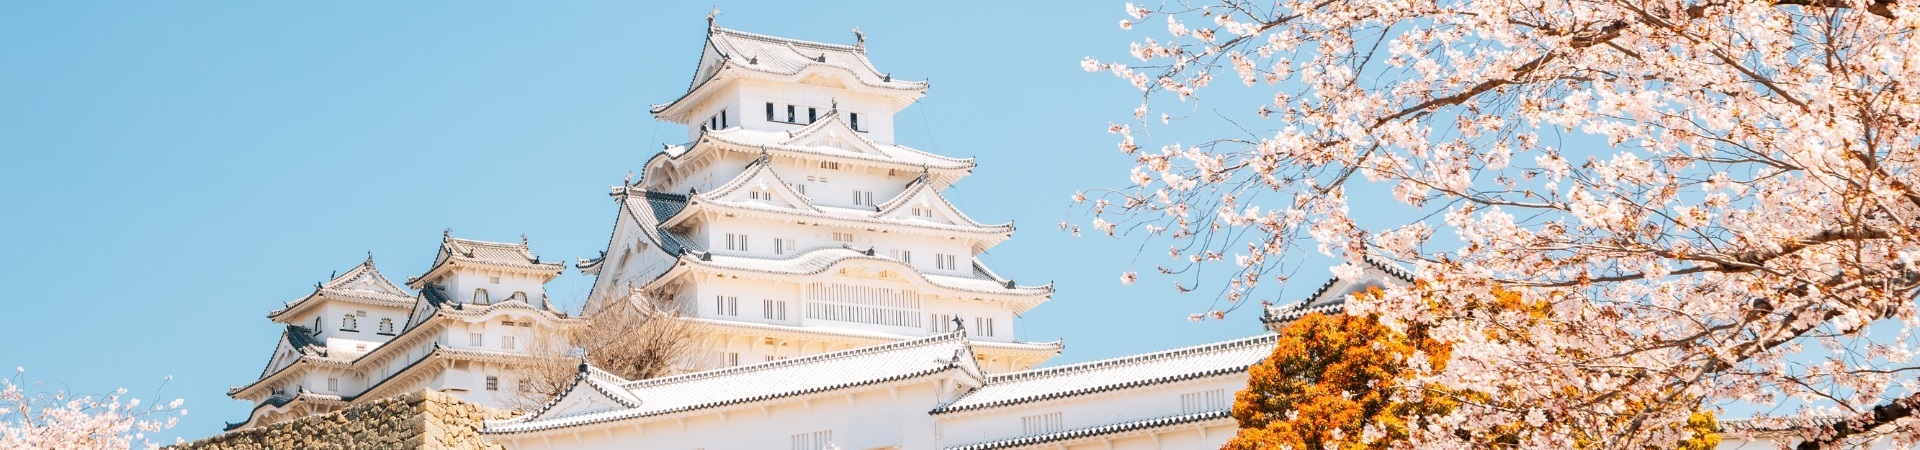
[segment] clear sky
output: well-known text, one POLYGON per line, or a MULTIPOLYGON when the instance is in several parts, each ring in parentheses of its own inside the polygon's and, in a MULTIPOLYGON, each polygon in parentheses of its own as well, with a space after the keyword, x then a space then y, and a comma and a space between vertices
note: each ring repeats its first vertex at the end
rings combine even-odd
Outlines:
MULTIPOLYGON (((666 143, 685 140, 682 126, 653 122, 646 109, 684 92, 700 49, 710 2, 669 6, 652 2, 331 2, 291 4, 240 2, 0 2, 0 235, 10 243, 0 262, 0 367, 25 366, 31 380, 57 380, 79 392, 150 391, 172 374, 162 396, 185 398, 190 411, 175 433, 193 440, 243 418, 250 406, 223 394, 258 377, 280 330, 263 315, 372 253, 383 271, 398 282, 427 268, 443 228, 467 238, 512 242, 524 232, 542 259, 571 261, 604 250, 616 209, 605 192, 666 143)), ((1131 162, 1116 151, 1107 123, 1127 120, 1139 93, 1112 76, 1082 72, 1080 58, 1124 59, 1131 35, 1116 28, 1124 1, 923 4, 919 2, 723 2, 724 27, 812 40, 852 42, 851 27, 861 27, 876 66, 903 78, 931 80, 928 97, 898 116, 900 143, 946 155, 976 157, 980 167, 948 193, 963 210, 983 222, 1015 221, 1021 230, 982 259, 1021 284, 1058 283, 1055 298, 1016 321, 1018 339, 1065 340, 1066 352, 1050 364, 1090 360, 1251 335, 1261 330, 1252 307, 1220 321, 1189 323, 1186 315, 1207 309, 1210 293, 1179 295, 1158 279, 1123 287, 1117 275, 1132 268, 1140 242, 1068 235, 1055 225, 1075 214, 1068 199, 1079 188, 1123 185, 1131 162)), ((573 270, 547 286, 556 303, 579 305, 591 280, 573 270)), ((1279 300, 1296 300, 1328 277, 1318 269, 1302 272, 1279 300)), ((1140 261, 1165 253, 1150 245, 1140 261)))

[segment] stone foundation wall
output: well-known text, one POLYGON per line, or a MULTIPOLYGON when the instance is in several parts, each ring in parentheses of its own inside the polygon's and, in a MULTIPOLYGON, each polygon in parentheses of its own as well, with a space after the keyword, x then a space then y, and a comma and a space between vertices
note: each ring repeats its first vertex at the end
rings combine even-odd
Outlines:
POLYGON ((339 411, 270 425, 231 432, 169 448, 181 450, 269 450, 292 449, 343 450, 379 449, 417 450, 504 450, 502 446, 487 441, 477 433, 484 420, 512 417, 512 412, 478 406, 439 392, 422 390, 400 396, 378 400, 339 411))

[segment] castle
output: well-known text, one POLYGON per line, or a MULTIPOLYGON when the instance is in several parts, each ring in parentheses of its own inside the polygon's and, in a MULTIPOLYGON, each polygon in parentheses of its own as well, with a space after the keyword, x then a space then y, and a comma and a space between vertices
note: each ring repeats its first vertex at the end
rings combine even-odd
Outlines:
MULTIPOLYGON (((932 154, 894 143, 894 115, 926 94, 926 82, 897 79, 869 63, 862 36, 849 45, 803 41, 726 29, 711 24, 687 93, 651 110, 658 120, 687 125, 689 143, 668 146, 639 167, 640 176, 610 188, 618 212, 605 253, 574 265, 594 278, 589 307, 650 299, 677 308, 675 318, 700 325, 699 348, 675 376, 630 381, 582 363, 566 392, 526 415, 487 423, 482 434, 510 448, 793 448, 987 449, 1036 447, 1216 448, 1235 433, 1228 410, 1250 367, 1272 351, 1273 334, 1104 360, 1033 369, 1062 350, 1062 343, 1018 341, 1012 318, 1051 299, 1052 285, 1024 285, 987 267, 975 256, 1009 239, 1014 225, 978 222, 944 199, 941 191, 972 172, 975 162, 932 154)), ((257 405, 234 429, 266 425, 427 388, 493 407, 519 382, 513 368, 528 361, 533 338, 587 321, 555 310, 542 287, 565 267, 533 256, 529 244, 458 239, 447 233, 430 270, 398 286, 368 260, 267 316, 286 327, 260 378, 229 393, 257 405)), ((1263 322, 1272 329, 1310 311, 1335 311, 1350 292, 1407 278, 1388 264, 1371 263, 1360 278, 1330 282, 1305 301, 1267 310, 1263 322)))

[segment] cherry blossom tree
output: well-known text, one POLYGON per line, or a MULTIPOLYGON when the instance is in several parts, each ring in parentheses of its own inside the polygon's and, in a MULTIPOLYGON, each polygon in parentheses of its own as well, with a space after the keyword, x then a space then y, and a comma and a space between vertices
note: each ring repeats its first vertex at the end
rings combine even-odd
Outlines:
POLYGON ((172 428, 187 411, 181 408, 183 400, 175 399, 167 403, 144 404, 140 399, 126 396, 125 388, 103 395, 83 395, 60 390, 48 392, 34 392, 28 388, 41 384, 24 382, 25 368, 18 368, 14 377, 0 380, 0 450, 23 450, 32 449, 55 450, 126 449, 136 445, 151 449, 159 447, 149 440, 148 434, 172 428))
POLYGON ((1110 126, 1124 155, 1133 159, 1132 186, 1076 193, 1089 215, 1086 225, 1111 235, 1173 242, 1163 273, 1192 274, 1197 267, 1222 266, 1229 274, 1180 279, 1182 292, 1215 282, 1221 306, 1196 317, 1224 317, 1314 253, 1353 261, 1365 256, 1394 259, 1414 269, 1419 281, 1350 305, 1349 314, 1376 315, 1391 327, 1421 326, 1453 349, 1446 366, 1413 375, 1439 392, 1501 392, 1502 405, 1457 398, 1462 405, 1411 431, 1406 446, 1468 447, 1460 432, 1529 423, 1527 443, 1568 442, 1582 434, 1594 448, 1670 447, 1685 437, 1676 431, 1708 400, 1789 406, 1794 414, 1842 419, 1804 430, 1803 447, 1831 446, 1871 431, 1909 444, 1920 437, 1910 418, 1920 406, 1913 339, 1920 270, 1920 61, 1914 57, 1920 3, 1891 0, 1409 0, 1221 0, 1147 7, 1128 4, 1118 26, 1141 33, 1125 61, 1083 60, 1085 70, 1115 74, 1143 95, 1131 118, 1110 126), (1547 321, 1463 300, 1499 287, 1545 303, 1552 313, 1547 321), (1215 117, 1243 132, 1186 143, 1149 141, 1200 127, 1215 117), (1487 330, 1522 330, 1527 339, 1492 339, 1487 330), (1375 211, 1400 209, 1391 221, 1375 211))

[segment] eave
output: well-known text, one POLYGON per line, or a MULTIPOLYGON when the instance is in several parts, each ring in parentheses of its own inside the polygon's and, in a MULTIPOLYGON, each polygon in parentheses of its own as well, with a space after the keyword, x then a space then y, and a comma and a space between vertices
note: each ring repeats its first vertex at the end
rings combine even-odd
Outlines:
POLYGON ((329 300, 378 307, 389 307, 401 309, 410 309, 413 305, 414 299, 410 298, 403 300, 396 298, 392 299, 376 298, 372 296, 360 296, 334 289, 320 288, 300 299, 288 303, 282 308, 268 313, 267 318, 278 323, 283 318, 298 315, 325 302, 320 300, 329 300))
POLYGON ((899 112, 924 96, 927 85, 923 81, 913 85, 893 86, 883 86, 867 83, 851 70, 832 66, 808 66, 791 73, 780 73, 750 68, 729 59, 720 62, 716 73, 677 98, 667 103, 651 106, 650 111, 657 120, 680 124, 688 124, 696 120, 690 116, 700 110, 700 106, 713 95, 725 91, 725 87, 748 79, 761 80, 782 84, 803 84, 809 77, 826 76, 839 80, 851 79, 854 83, 842 83, 843 88, 857 93, 886 98, 890 114, 899 112))
POLYGON ((709 157, 709 153, 720 151, 754 155, 767 154, 771 156, 789 158, 801 161, 832 161, 857 166, 915 172, 928 171, 936 188, 945 188, 970 174, 975 165, 970 158, 945 166, 921 165, 886 157, 842 152, 826 152, 785 145, 773 145, 765 146, 748 143, 729 141, 712 133, 704 133, 698 140, 687 144, 681 152, 664 151, 657 153, 644 164, 642 172, 650 190, 661 190, 656 174, 666 174, 675 180, 684 180, 689 174, 703 169, 720 158, 709 157), (671 170, 672 174, 667 174, 662 170, 671 170))
POLYGON ((775 208, 713 200, 702 195, 690 196, 688 207, 659 224, 663 228, 674 228, 698 218, 745 216, 791 222, 801 225, 820 224, 885 233, 898 232, 953 238, 955 233, 965 234, 968 240, 975 243, 970 247, 978 251, 990 248, 1010 238, 1015 229, 1011 223, 975 227, 960 225, 952 225, 921 221, 892 219, 878 216, 855 216, 836 214, 830 212, 775 208))
POLYGON ((544 282, 549 281, 563 273, 565 269, 564 263, 550 263, 552 267, 526 267, 513 265, 493 264, 482 261, 464 259, 449 257, 436 264, 425 273, 407 280, 408 287, 418 290, 423 289, 424 285, 442 277, 455 268, 471 268, 488 271, 493 271, 534 276, 540 278, 544 282))
MULTIPOLYGON (((682 255, 674 266, 658 277, 648 282, 644 289, 660 288, 683 275, 698 273, 753 277, 799 283, 825 281, 839 278, 831 272, 851 262, 874 263, 891 266, 900 273, 913 273, 913 277, 903 277, 899 280, 915 286, 922 292, 964 298, 1004 302, 1009 305, 1015 314, 1020 314, 1048 300, 1054 291, 1051 284, 1037 286, 1018 286, 1012 289, 987 291, 944 285, 940 284, 906 263, 888 258, 865 255, 850 255, 832 261, 817 270, 805 271, 771 271, 715 265, 695 255, 682 255), (1027 290, 1032 292, 1020 292, 1015 289, 1027 290)), ((826 248, 813 250, 808 253, 851 249, 826 248)), ((804 253, 791 259, 807 257, 804 253)))

